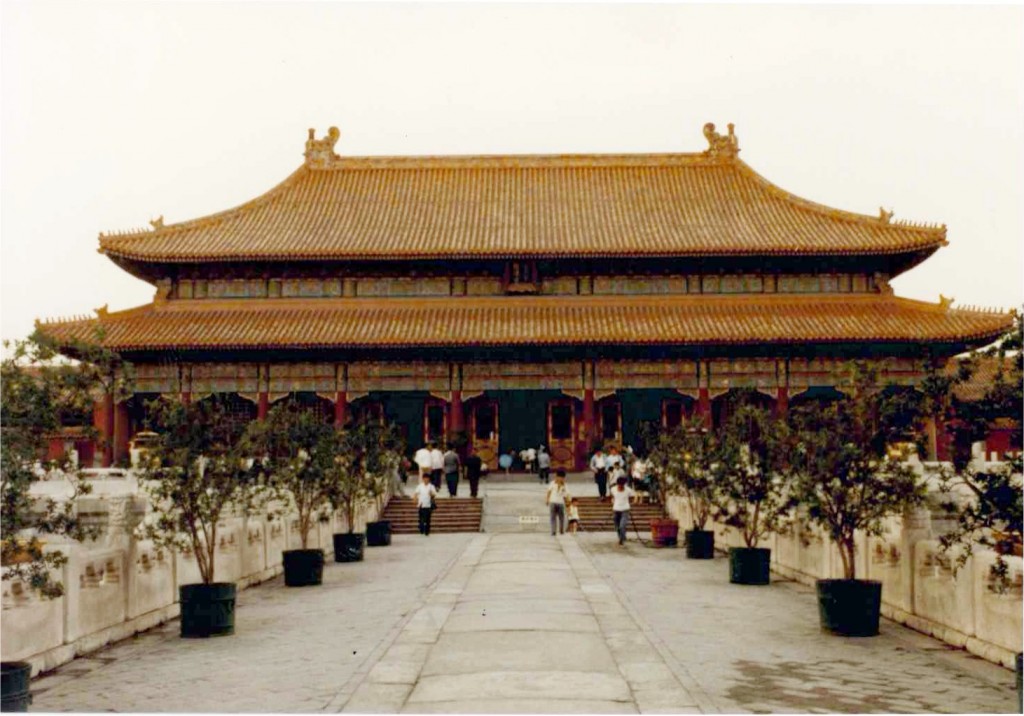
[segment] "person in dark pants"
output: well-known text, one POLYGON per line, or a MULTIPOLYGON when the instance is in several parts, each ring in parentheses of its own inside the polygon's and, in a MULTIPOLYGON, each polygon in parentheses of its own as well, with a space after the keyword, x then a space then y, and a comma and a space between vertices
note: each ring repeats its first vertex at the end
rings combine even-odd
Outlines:
POLYGON ((446 482, 450 497, 456 497, 457 493, 459 478, 459 473, 461 466, 461 462, 456 452, 449 446, 443 457, 444 470, 446 482))
POLYGON ((424 473, 421 478, 421 484, 417 486, 412 498, 418 509, 418 522, 419 532, 425 536, 429 536, 432 513, 437 492, 432 483, 429 474, 424 473))
POLYGON ((604 499, 607 493, 608 467, 606 457, 601 449, 598 449, 590 460, 590 467, 594 474, 594 479, 597 485, 600 498, 604 499))
POLYGON ((465 459, 464 464, 466 472, 466 476, 470 486, 471 497, 477 498, 479 482, 481 476, 482 466, 482 460, 477 454, 471 454, 465 459))
POLYGON ((542 445, 537 453, 537 463, 540 483, 548 485, 549 481, 551 462, 550 456, 542 445))

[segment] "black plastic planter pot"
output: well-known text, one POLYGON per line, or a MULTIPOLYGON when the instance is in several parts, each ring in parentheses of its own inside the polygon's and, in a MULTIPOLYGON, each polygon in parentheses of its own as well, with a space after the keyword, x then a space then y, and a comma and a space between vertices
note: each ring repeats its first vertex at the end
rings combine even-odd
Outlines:
POLYGON ((362 561, 364 553, 364 534, 333 534, 334 557, 336 562, 347 562, 362 561))
POLYGON ((0 662, 0 694, 2 694, 2 703, 0 703, 0 712, 26 712, 32 700, 30 693, 31 664, 27 662, 0 662))
POLYGON ((712 559, 714 556, 714 532, 702 530, 685 531, 686 553, 687 558, 692 559, 712 559))
POLYGON ((236 588, 235 583, 212 583, 210 584, 192 584, 180 586, 179 593, 181 612, 181 637, 186 638, 201 638, 230 635, 234 633, 234 623, 236 588))
POLYGON ((821 626, 823 630, 842 636, 876 636, 879 632, 880 611, 882 586, 880 582, 871 580, 817 580, 817 589, 821 626))
POLYGON ((322 579, 324 563, 324 553, 322 549, 283 550, 284 579, 286 586, 295 587, 318 585, 322 584, 322 579))
POLYGON ((730 582, 735 584, 752 585, 767 585, 770 581, 770 565, 771 553, 770 549, 760 548, 729 548, 730 566, 730 582))
POLYGON ((391 527, 391 522, 387 520, 372 522, 367 523, 366 540, 368 546, 390 546, 392 534, 391 527))

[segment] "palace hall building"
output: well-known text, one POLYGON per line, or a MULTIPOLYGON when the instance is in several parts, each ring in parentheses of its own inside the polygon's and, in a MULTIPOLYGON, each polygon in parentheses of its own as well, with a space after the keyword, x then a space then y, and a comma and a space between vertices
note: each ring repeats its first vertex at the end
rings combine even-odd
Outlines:
POLYGON ((182 223, 152 222, 152 229, 100 236, 100 253, 156 288, 152 303, 122 311, 99 310, 95 317, 38 324, 41 330, 66 343, 96 336, 135 365, 134 397, 119 403, 109 396, 98 404, 95 420, 110 447, 95 457, 106 464, 124 459, 132 435, 146 427, 146 403, 161 395, 195 402, 221 393, 238 421, 258 418, 279 400, 295 400, 342 426, 351 420, 387 421, 400 427, 410 450, 464 430, 471 449, 495 468, 497 453, 547 445, 556 468, 581 469, 594 443, 632 445, 644 420, 671 427, 693 413, 720 421, 731 391, 753 388, 764 405, 782 413, 796 401, 821 399, 842 390, 840 365, 853 357, 877 361, 885 381, 911 386, 954 354, 990 342, 1013 325, 1011 313, 953 308, 948 298, 932 303, 896 297, 889 282, 947 244, 945 228, 841 211, 799 198, 774 185, 738 158, 739 146, 731 124, 726 135, 707 124, 705 151, 687 154, 347 157, 336 154, 337 128, 318 140, 310 129, 302 165, 270 191, 238 207, 182 223))

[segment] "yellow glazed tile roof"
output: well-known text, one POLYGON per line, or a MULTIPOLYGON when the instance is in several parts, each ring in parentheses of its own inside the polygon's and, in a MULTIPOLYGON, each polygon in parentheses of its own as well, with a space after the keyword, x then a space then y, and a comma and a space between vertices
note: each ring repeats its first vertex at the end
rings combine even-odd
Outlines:
MULTIPOLYGON (((974 371, 968 380, 953 387, 953 392, 958 399, 968 402, 980 401, 996 382, 997 375, 1001 370, 1004 376, 1004 380, 1012 380, 1012 370, 1014 362, 1012 357, 980 356, 976 362, 974 371)), ((952 377, 957 375, 960 361, 956 360, 948 362, 944 373, 952 377)))
POLYGON ((113 257, 146 262, 247 261, 408 258, 881 254, 931 250, 945 244, 945 227, 893 222, 890 213, 868 216, 833 209, 797 197, 773 185, 736 157, 738 149, 689 154, 417 157, 337 157, 328 146, 318 158, 311 155, 310 138, 306 163, 271 191, 239 207, 199 219, 166 225, 159 219, 150 230, 100 236, 101 251, 113 257))
POLYGON ((40 324, 42 330, 60 340, 89 339, 101 326, 108 346, 116 350, 142 350, 282 348, 559 345, 675 345, 861 341, 986 343, 1012 325, 1012 314, 961 310, 891 296, 873 295, 786 296, 762 295, 741 297, 703 296, 650 297, 640 296, 515 297, 174 300, 81 320, 40 324))

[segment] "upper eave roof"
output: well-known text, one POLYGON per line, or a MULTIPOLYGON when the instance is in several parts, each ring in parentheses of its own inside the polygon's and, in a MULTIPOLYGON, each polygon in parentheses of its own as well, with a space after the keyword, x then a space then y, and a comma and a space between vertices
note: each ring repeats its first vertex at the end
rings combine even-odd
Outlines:
POLYGON ((386 298, 170 300, 89 319, 40 324, 40 329, 65 345, 77 340, 88 340, 101 328, 104 345, 116 351, 238 349, 380 348, 449 346, 718 345, 875 342, 986 344, 1012 326, 1013 314, 950 309, 947 304, 933 304, 878 294, 798 295, 760 294, 730 297, 718 295, 652 296, 557 296, 386 298))
POLYGON ((775 186, 736 157, 738 150, 683 154, 402 157, 338 157, 329 147, 313 157, 309 146, 329 141, 309 139, 306 163, 269 192, 234 209, 178 224, 154 223, 154 229, 100 236, 100 250, 113 258, 139 262, 194 262, 407 259, 782 255, 872 255, 932 251, 945 244, 945 227, 891 222, 891 215, 869 216, 833 209, 798 197, 775 186))

